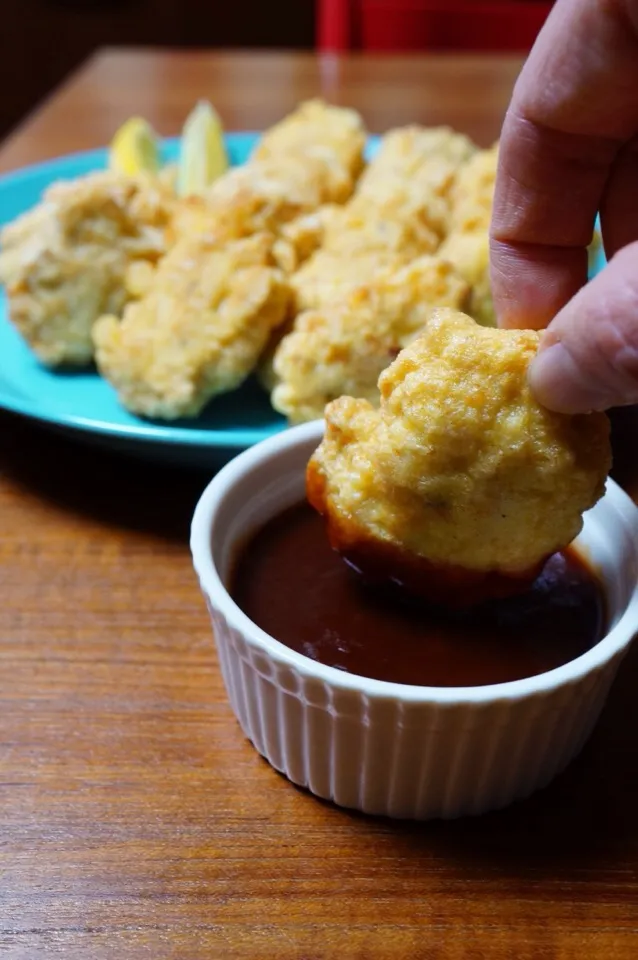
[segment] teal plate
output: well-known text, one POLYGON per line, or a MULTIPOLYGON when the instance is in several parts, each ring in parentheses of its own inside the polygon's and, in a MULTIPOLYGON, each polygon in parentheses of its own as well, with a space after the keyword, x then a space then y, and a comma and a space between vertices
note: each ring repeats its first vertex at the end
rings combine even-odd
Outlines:
MULTIPOLYGON (((6 300, 0 293, 0 408, 41 422, 57 430, 75 434, 78 438, 126 452, 171 462, 216 467, 245 448, 286 428, 286 421, 272 409, 267 394, 251 379, 234 393, 215 398, 198 419, 165 423, 137 418, 121 407, 111 386, 93 370, 77 372, 54 372, 40 365, 8 320, 6 300)), ((56 180, 73 178, 106 167, 108 151, 101 149, 63 157, 17 171, 0 179, 0 225, 8 222, 36 204, 47 187, 56 180)), ((256 132, 229 133, 226 139, 231 165, 245 163, 259 136, 256 132)), ((164 159, 173 161, 178 156, 179 140, 169 140, 163 145, 164 159)), ((368 156, 374 153, 378 140, 371 137, 368 156)))

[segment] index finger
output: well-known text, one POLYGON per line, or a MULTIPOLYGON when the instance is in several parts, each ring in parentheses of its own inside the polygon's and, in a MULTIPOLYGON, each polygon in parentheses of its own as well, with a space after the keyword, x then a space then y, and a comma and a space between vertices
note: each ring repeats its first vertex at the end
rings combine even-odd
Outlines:
POLYGON ((623 145, 638 131, 638 0, 558 0, 541 32, 517 82, 503 126, 491 229, 492 286, 499 324, 507 326, 544 327, 587 279, 587 248, 611 166, 623 145))

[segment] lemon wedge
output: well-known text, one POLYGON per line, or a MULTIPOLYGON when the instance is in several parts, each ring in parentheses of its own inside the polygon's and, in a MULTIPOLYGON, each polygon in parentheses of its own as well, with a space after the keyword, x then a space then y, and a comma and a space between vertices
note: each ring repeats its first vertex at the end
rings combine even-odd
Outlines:
POLYGON ((109 166, 111 170, 124 174, 133 175, 144 172, 155 173, 160 169, 160 158, 156 134, 146 120, 134 116, 124 123, 116 133, 111 143, 109 154, 109 166))
POLYGON ((183 128, 177 182, 177 191, 180 196, 200 194, 216 179, 227 170, 229 165, 224 142, 222 125, 219 116, 209 102, 200 101, 188 116, 183 128))

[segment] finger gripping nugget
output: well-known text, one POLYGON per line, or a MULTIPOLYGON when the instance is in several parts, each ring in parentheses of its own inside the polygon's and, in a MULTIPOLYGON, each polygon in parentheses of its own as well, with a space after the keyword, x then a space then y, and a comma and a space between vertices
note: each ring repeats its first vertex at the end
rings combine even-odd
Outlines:
POLYGON ((380 377, 381 407, 377 411, 366 401, 343 397, 326 407, 326 436, 308 466, 308 495, 315 508, 327 515, 332 544, 361 569, 404 581, 409 587, 439 602, 468 603, 510 592, 534 577, 548 556, 569 544, 582 528, 582 514, 601 497, 610 463, 609 425, 605 414, 569 416, 548 411, 537 403, 528 388, 527 368, 538 347, 537 332, 488 329, 449 309, 433 315, 423 334, 409 345, 380 377))
POLYGON ((180 241, 161 262, 147 294, 127 307, 121 322, 109 315, 98 320, 94 332, 98 369, 115 387, 123 404, 134 413, 166 419, 198 415, 210 398, 239 386, 255 366, 273 330, 285 320, 289 291, 281 273, 269 265, 272 237, 257 235, 219 249, 201 237, 180 241))
POLYGON ((292 423, 322 417, 326 403, 344 394, 365 398, 378 404, 378 376, 408 343, 422 330, 436 306, 462 307, 469 288, 446 262, 436 257, 423 256, 404 268, 382 270, 374 280, 357 288, 341 303, 304 313, 297 317, 293 330, 281 341, 274 358, 274 374, 279 381, 272 394, 273 406, 288 417, 292 423))
POLYGON ((72 182, 55 184, 47 190, 42 203, 3 230, 0 260, 0 280, 6 284, 11 320, 41 360, 51 366, 62 364, 84 365, 91 360, 93 353, 91 330, 96 319, 104 312, 120 313, 128 298, 124 278, 131 264, 143 261, 154 264, 167 249, 166 231, 172 212, 172 200, 169 193, 155 180, 146 176, 130 177, 114 173, 96 173, 72 182))

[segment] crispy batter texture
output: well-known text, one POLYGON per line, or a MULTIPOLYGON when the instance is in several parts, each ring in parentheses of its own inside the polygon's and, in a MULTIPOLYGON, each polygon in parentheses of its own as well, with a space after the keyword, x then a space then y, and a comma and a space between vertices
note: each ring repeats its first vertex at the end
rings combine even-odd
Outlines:
POLYGON ((379 271, 396 269, 425 254, 433 253, 438 245, 438 238, 428 226, 417 217, 398 218, 392 210, 383 205, 375 207, 356 198, 341 209, 328 208, 320 220, 323 230, 321 247, 310 256, 290 278, 295 298, 295 307, 298 312, 340 302, 350 292, 361 284, 373 282, 379 271))
POLYGON ((248 163, 230 170, 216 181, 203 197, 190 197, 178 205, 173 225, 175 238, 204 233, 212 240, 222 243, 266 230, 278 232, 291 220, 311 212, 325 204, 342 204, 351 196, 356 179, 362 167, 366 135, 361 119, 354 111, 330 106, 317 99, 304 104, 265 134, 248 163))
POLYGON ((131 264, 156 262, 167 249, 167 228, 172 214, 173 198, 157 181, 143 177, 132 178, 110 172, 93 174, 68 183, 58 183, 49 188, 38 206, 4 229, 1 236, 0 279, 6 286, 11 320, 41 360, 48 365, 86 365, 93 355, 91 332, 95 320, 104 312, 120 315, 128 299, 124 278, 131 264))
POLYGON ((330 252, 344 256, 353 257, 372 251, 380 253, 399 254, 405 258, 413 258, 422 254, 434 252, 439 243, 439 239, 419 210, 401 209, 396 197, 385 200, 379 198, 374 203, 357 193, 349 203, 323 218, 324 227, 322 247, 330 252))
POLYGON ((354 290, 343 303, 304 313, 297 317, 293 331, 283 338, 275 354, 273 364, 275 386, 272 395, 273 406, 295 423, 322 417, 326 403, 344 394, 364 398, 377 405, 379 401, 377 382, 379 375, 397 355, 424 327, 435 306, 462 307, 469 291, 467 285, 446 262, 436 257, 425 256, 400 269, 387 269, 378 274, 375 280, 354 290))
POLYGON ((289 221, 314 210, 322 204, 343 202, 351 194, 353 182, 340 165, 331 166, 312 158, 287 157, 277 161, 266 161, 233 168, 217 180, 205 195, 187 198, 177 205, 173 223, 175 239, 202 233, 219 244, 267 230, 277 232, 289 221))
POLYGON ((294 314, 298 314, 306 310, 319 309, 337 304, 343 303, 350 293, 362 285, 374 283, 378 275, 384 271, 398 269, 412 259, 395 253, 377 250, 360 251, 356 256, 348 257, 321 248, 289 279, 293 293, 294 314))
POLYGON ((452 190, 461 167, 473 154, 476 148, 467 137, 446 127, 425 128, 414 125, 390 131, 383 137, 378 152, 359 181, 356 194, 362 201, 384 206, 400 219, 414 218, 423 221, 440 239, 448 229, 452 190))
POLYGON ((98 368, 117 390, 121 402, 131 411, 149 417, 171 419, 196 416, 214 395, 235 389, 251 373, 273 330, 285 320, 290 291, 280 271, 271 266, 272 238, 265 233, 218 248, 201 236, 180 241, 161 262, 149 291, 140 301, 128 305, 121 322, 111 315, 101 318, 93 328, 98 368))
POLYGON ((498 156, 498 142, 488 149, 477 151, 467 162, 460 167, 451 190, 450 232, 475 230, 488 228, 491 216, 498 156))
POLYGON ((425 127, 414 124, 388 131, 382 138, 376 154, 360 181, 360 188, 364 190, 389 174, 397 172, 403 176, 418 176, 431 165, 436 179, 440 166, 449 163, 456 169, 474 154, 476 147, 468 137, 446 126, 432 127, 425 127))
POLYGON ((300 266, 291 279, 297 311, 316 309, 339 302, 361 283, 372 282, 380 270, 398 268, 425 254, 432 254, 439 245, 450 215, 450 192, 461 164, 471 156, 475 148, 467 138, 446 128, 429 129, 413 126, 392 131, 383 138, 378 152, 361 177, 351 200, 342 207, 325 209, 310 223, 303 220, 290 226, 287 238, 295 253, 289 259, 300 266))
POLYGON ((279 160, 291 155, 317 159, 332 164, 336 161, 345 169, 354 181, 363 168, 363 152, 366 140, 366 134, 360 114, 353 110, 329 105, 317 98, 300 104, 298 108, 265 133, 253 154, 253 161, 279 160))
POLYGON ((450 232, 439 249, 439 255, 449 260, 473 288, 468 311, 477 322, 485 326, 495 326, 496 321, 491 291, 488 232, 491 215, 498 157, 498 144, 487 150, 479 151, 460 169, 451 193, 450 232))
POLYGON ((438 255, 451 263, 460 276, 464 278, 471 288, 467 311, 481 325, 491 327, 497 326, 491 289, 489 258, 489 238, 487 229, 481 230, 460 231, 450 234, 438 250, 438 255))
POLYGON ((278 238, 275 250, 277 260, 282 269, 291 274, 299 270, 302 264, 306 261, 323 245, 328 225, 334 221, 338 221, 344 208, 334 204, 326 204, 307 214, 303 214, 282 226, 278 232, 278 238))
POLYGON ((538 332, 486 329, 462 314, 443 309, 431 317, 421 336, 409 345, 380 377, 381 407, 375 410, 366 400, 341 397, 326 408, 326 436, 309 465, 309 489, 330 518, 337 546, 345 550, 357 540, 392 547, 398 555, 422 558, 435 568, 501 573, 514 577, 535 567, 554 552, 567 546, 582 528, 582 513, 594 505, 602 494, 610 463, 609 422, 604 414, 569 416, 551 412, 537 403, 528 387, 527 370, 539 342, 538 332))

